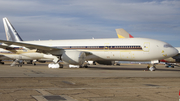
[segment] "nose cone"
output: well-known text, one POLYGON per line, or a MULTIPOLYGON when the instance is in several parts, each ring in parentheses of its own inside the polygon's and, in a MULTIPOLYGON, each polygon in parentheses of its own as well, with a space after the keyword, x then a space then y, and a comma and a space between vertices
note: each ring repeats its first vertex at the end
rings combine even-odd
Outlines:
POLYGON ((166 48, 166 53, 168 57, 172 57, 178 54, 179 52, 176 48, 172 47, 167 49, 166 48))

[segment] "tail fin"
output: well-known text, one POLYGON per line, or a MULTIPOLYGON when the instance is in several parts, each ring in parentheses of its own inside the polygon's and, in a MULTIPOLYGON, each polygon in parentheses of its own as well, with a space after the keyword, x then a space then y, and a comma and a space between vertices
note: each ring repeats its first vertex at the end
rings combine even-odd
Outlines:
POLYGON ((122 28, 120 29, 116 29, 116 31, 118 38, 135 38, 133 36, 123 29, 122 28))
POLYGON ((7 40, 9 40, 17 42, 23 41, 21 37, 20 37, 18 33, 12 25, 8 20, 6 17, 2 19, 4 20, 3 21, 6 35, 7 40))

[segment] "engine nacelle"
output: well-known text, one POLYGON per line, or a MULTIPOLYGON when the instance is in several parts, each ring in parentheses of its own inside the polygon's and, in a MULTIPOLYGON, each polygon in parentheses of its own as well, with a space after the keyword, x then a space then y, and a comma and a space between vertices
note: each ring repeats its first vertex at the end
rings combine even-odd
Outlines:
POLYGON ((68 64, 77 65, 83 65, 86 59, 86 56, 85 52, 80 51, 68 50, 70 51, 65 51, 62 55, 61 60, 62 58, 62 61, 68 64))
POLYGON ((114 65, 115 63, 115 61, 107 61, 103 60, 105 61, 94 61, 97 62, 98 64, 109 65, 114 65))

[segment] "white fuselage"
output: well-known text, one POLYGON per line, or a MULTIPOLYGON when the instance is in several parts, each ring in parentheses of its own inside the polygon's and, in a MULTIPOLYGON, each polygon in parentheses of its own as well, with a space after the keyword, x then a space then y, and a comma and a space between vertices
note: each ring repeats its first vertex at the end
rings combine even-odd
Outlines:
MULTIPOLYGON (((45 46, 54 47, 61 48, 59 49, 64 49, 64 51, 70 51, 74 50, 88 52, 92 53, 92 55, 88 55, 86 58, 86 60, 101 60, 128 61, 147 61, 164 59, 165 58, 174 56, 179 53, 178 52, 178 51, 170 45, 164 42, 152 39, 144 38, 125 38, 121 39, 115 38, 117 39, 90 39, 70 40, 59 40, 39 41, 25 41, 22 43, 27 43, 45 46)), ((62 54, 60 51, 59 53, 55 53, 58 55, 62 54)))

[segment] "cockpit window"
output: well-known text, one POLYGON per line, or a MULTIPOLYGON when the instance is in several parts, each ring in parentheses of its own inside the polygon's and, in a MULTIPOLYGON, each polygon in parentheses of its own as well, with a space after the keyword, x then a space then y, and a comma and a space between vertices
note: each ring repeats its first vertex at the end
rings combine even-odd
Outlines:
POLYGON ((165 44, 164 46, 165 48, 174 47, 169 44, 165 44))

